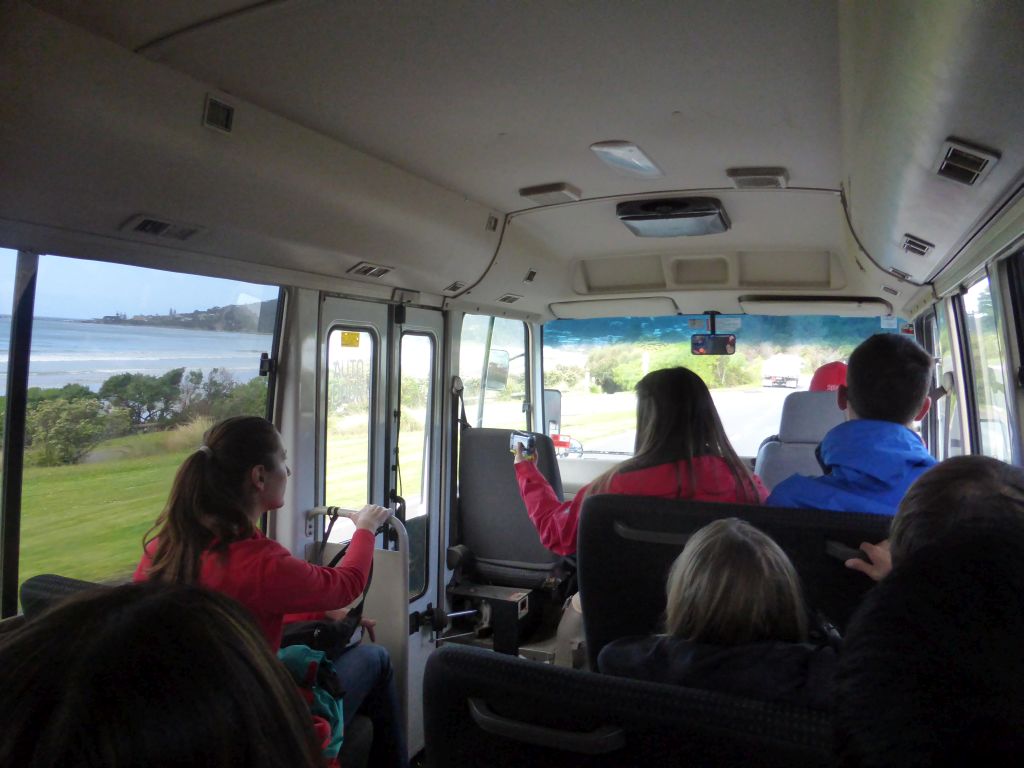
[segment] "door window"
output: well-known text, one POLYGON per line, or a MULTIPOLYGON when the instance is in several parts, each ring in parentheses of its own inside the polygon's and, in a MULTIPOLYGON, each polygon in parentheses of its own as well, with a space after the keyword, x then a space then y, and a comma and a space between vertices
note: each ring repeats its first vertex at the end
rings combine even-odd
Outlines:
POLYGON ((401 336, 400 412, 398 441, 397 482, 398 494, 405 500, 407 526, 410 532, 410 596, 418 595, 425 589, 427 578, 427 519, 430 496, 429 482, 431 461, 430 450, 433 428, 432 413, 435 348, 434 339, 427 334, 408 332, 401 336))
POLYGON ((526 326, 522 321, 478 315, 466 315, 463 322, 460 346, 459 374, 463 381, 466 412, 469 421, 473 426, 521 429, 528 427, 524 404, 527 400, 526 357, 526 326))
MULTIPOLYGON (((336 327, 329 332, 327 346, 325 471, 325 504, 357 511, 370 501, 371 463, 371 440, 373 401, 373 373, 376 364, 377 346, 374 334, 367 329, 336 327)), ((349 541, 355 525, 347 519, 339 519, 332 528, 329 541, 349 541)))

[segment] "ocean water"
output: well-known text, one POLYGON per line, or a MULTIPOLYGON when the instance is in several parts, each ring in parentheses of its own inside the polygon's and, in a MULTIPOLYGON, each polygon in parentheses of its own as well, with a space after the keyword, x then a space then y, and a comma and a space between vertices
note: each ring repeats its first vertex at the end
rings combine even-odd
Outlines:
MULTIPOLYGON (((175 368, 198 369, 207 374, 213 368, 227 369, 238 383, 243 383, 258 375, 260 354, 271 351, 272 338, 271 334, 259 334, 120 325, 105 325, 69 320, 35 318, 30 365, 29 386, 49 388, 76 382, 97 391, 104 381, 114 375, 127 372, 158 376, 175 368)), ((0 317, 0 388, 6 385, 11 317, 0 317)))

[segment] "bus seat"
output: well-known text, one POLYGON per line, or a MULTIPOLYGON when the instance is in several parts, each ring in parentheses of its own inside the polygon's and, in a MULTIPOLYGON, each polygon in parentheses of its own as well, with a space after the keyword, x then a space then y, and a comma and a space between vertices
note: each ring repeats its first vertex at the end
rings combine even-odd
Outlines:
POLYGON ((875 583, 862 574, 845 568, 842 547, 858 548, 861 542, 877 542, 888 537, 890 517, 869 514, 674 500, 616 495, 603 495, 587 498, 581 511, 578 552, 578 576, 588 657, 595 669, 598 652, 610 641, 625 636, 661 632, 665 606, 665 584, 669 569, 690 535, 716 518, 740 517, 774 538, 787 553, 799 573, 809 609, 822 614, 842 631, 863 596, 875 583))
POLYGON ((794 474, 819 476, 823 473, 816 457, 816 448, 827 432, 845 420, 845 412, 838 408, 835 392, 796 392, 788 395, 784 401, 777 438, 768 440, 760 447, 755 463, 755 471, 769 490, 773 489, 778 483, 794 474))
MULTIPOLYGON (((458 506, 460 541, 473 556, 470 577, 502 586, 536 588, 544 584, 561 558, 543 547, 522 501, 513 469, 513 456, 509 450, 509 429, 469 428, 462 431, 460 439, 459 490, 458 506)), ((549 437, 535 433, 538 468, 551 485, 558 497, 562 499, 562 487, 553 443, 549 437)))
POLYGON ((92 589, 102 589, 103 585, 53 574, 41 574, 26 579, 22 584, 19 591, 19 595, 23 611, 27 619, 32 619, 62 600, 80 592, 92 589))
POLYGON ((739 698, 706 691, 621 678, 548 665, 452 643, 433 653, 427 662, 424 681, 425 765, 429 768, 473 766, 551 768, 677 765, 685 755, 685 764, 711 768, 740 765, 807 767, 830 765, 831 718, 824 712, 739 698))

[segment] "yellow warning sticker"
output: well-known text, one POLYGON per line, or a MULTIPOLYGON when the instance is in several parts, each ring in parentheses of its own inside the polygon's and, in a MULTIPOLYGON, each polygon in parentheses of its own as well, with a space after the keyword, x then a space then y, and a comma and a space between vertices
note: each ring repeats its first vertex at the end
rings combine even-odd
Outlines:
POLYGON ((359 332, 349 331, 343 331, 341 335, 341 347, 359 347, 361 334, 359 332))

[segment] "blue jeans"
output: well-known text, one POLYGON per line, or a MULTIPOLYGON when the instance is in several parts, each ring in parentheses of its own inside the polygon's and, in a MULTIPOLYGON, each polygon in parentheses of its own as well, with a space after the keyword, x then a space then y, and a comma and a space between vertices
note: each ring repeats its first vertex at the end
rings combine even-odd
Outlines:
POLYGON ((388 652, 383 647, 369 643, 354 646, 343 652, 333 663, 338 678, 344 691, 343 706, 345 725, 358 713, 367 716, 373 722, 374 735, 369 764, 373 766, 392 766, 396 768, 405 768, 407 761, 406 743, 402 726, 393 671, 388 652))

